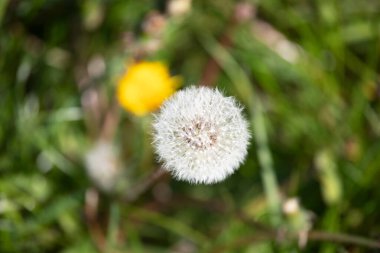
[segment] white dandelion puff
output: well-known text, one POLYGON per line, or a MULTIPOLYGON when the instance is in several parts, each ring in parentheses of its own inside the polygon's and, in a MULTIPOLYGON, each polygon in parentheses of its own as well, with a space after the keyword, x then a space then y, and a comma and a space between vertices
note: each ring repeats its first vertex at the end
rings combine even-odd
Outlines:
POLYGON ((111 143, 104 141, 99 141, 86 153, 85 158, 86 169, 88 174, 92 181, 104 191, 108 191, 112 190, 119 175, 119 170, 118 161, 115 148, 111 143))
POLYGON ((234 172, 244 160, 247 154, 247 147, 249 143, 250 135, 247 122, 242 115, 242 109, 234 98, 230 97, 225 97, 216 89, 212 89, 204 87, 191 87, 176 93, 162 105, 160 113, 156 117, 155 121, 153 125, 154 131, 154 145, 160 161, 163 161, 163 168, 173 174, 177 179, 188 181, 192 183, 202 183, 209 184, 218 182, 223 180, 234 172))

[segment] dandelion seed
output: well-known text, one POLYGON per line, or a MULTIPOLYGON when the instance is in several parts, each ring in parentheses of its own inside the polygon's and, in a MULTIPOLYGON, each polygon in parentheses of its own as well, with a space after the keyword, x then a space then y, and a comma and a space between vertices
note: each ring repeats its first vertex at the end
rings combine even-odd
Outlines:
POLYGON ((233 97, 224 97, 217 89, 213 89, 202 87, 191 87, 176 93, 162 105, 162 108, 153 125, 154 129, 154 145, 159 158, 163 163, 163 168, 172 173, 177 179, 188 181, 192 183, 202 183, 209 184, 221 181, 234 172, 244 160, 247 153, 247 148, 250 136, 247 123, 241 112, 242 109, 233 97))

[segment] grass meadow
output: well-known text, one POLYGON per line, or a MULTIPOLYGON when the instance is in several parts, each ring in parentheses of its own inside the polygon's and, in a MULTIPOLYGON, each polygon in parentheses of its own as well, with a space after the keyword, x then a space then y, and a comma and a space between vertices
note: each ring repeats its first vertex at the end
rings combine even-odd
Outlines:
POLYGON ((0 5, 0 252, 122 253, 170 252, 175 253, 273 253, 302 252, 341 253, 380 252, 380 1, 326 0, 166 0, 1 0, 0 5), (179 181, 163 171, 152 144, 152 123, 161 103, 175 91, 192 85, 216 87, 227 96, 234 96, 241 105, 252 136, 245 161, 236 172, 221 182, 209 185, 179 181), (165 71, 156 78, 153 68, 137 79, 144 84, 134 86, 137 96, 119 89, 123 75, 131 75, 133 65, 146 62, 159 62, 165 71), (140 106, 125 107, 120 101, 120 93, 140 106), (169 81, 174 85, 168 93, 153 92, 154 88, 164 87, 169 81), (141 93, 149 99, 137 100, 141 93))

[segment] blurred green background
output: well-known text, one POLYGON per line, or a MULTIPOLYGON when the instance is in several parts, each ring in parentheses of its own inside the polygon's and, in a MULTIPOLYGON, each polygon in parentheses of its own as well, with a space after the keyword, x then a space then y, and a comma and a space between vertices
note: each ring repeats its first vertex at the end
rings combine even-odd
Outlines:
POLYGON ((257 0, 247 1, 217 0, 156 0, 0 0, 0 252, 256 252, 379 252, 380 226, 380 85, 379 81, 380 33, 380 1, 328 0, 257 0), (223 182, 207 186, 179 182, 166 175, 155 178, 150 176, 158 167, 150 143, 150 116, 136 117, 118 107, 114 100, 117 81, 126 64, 138 60, 165 61, 173 75, 182 76, 183 85, 202 84, 220 87, 228 95, 236 96, 247 109, 245 113, 252 125, 253 138, 245 164, 234 174, 223 182), (278 195, 274 184, 268 187, 266 172, 278 180, 278 195))

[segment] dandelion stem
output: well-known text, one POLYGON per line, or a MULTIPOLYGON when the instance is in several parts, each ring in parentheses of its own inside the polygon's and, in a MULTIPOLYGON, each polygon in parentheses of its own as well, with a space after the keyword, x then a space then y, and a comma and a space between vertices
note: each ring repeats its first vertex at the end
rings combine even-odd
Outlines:
POLYGON ((130 188, 129 192, 124 196, 125 201, 130 202, 134 201, 150 188, 157 180, 166 174, 168 172, 160 168, 159 168, 153 172, 148 176, 140 181, 135 186, 130 188))
POLYGON ((106 243, 104 232, 102 230, 101 226, 98 221, 97 213, 98 213, 99 198, 99 194, 96 189, 92 188, 91 188, 86 191, 85 199, 84 212, 84 213, 90 236, 99 252, 104 252, 106 243))

